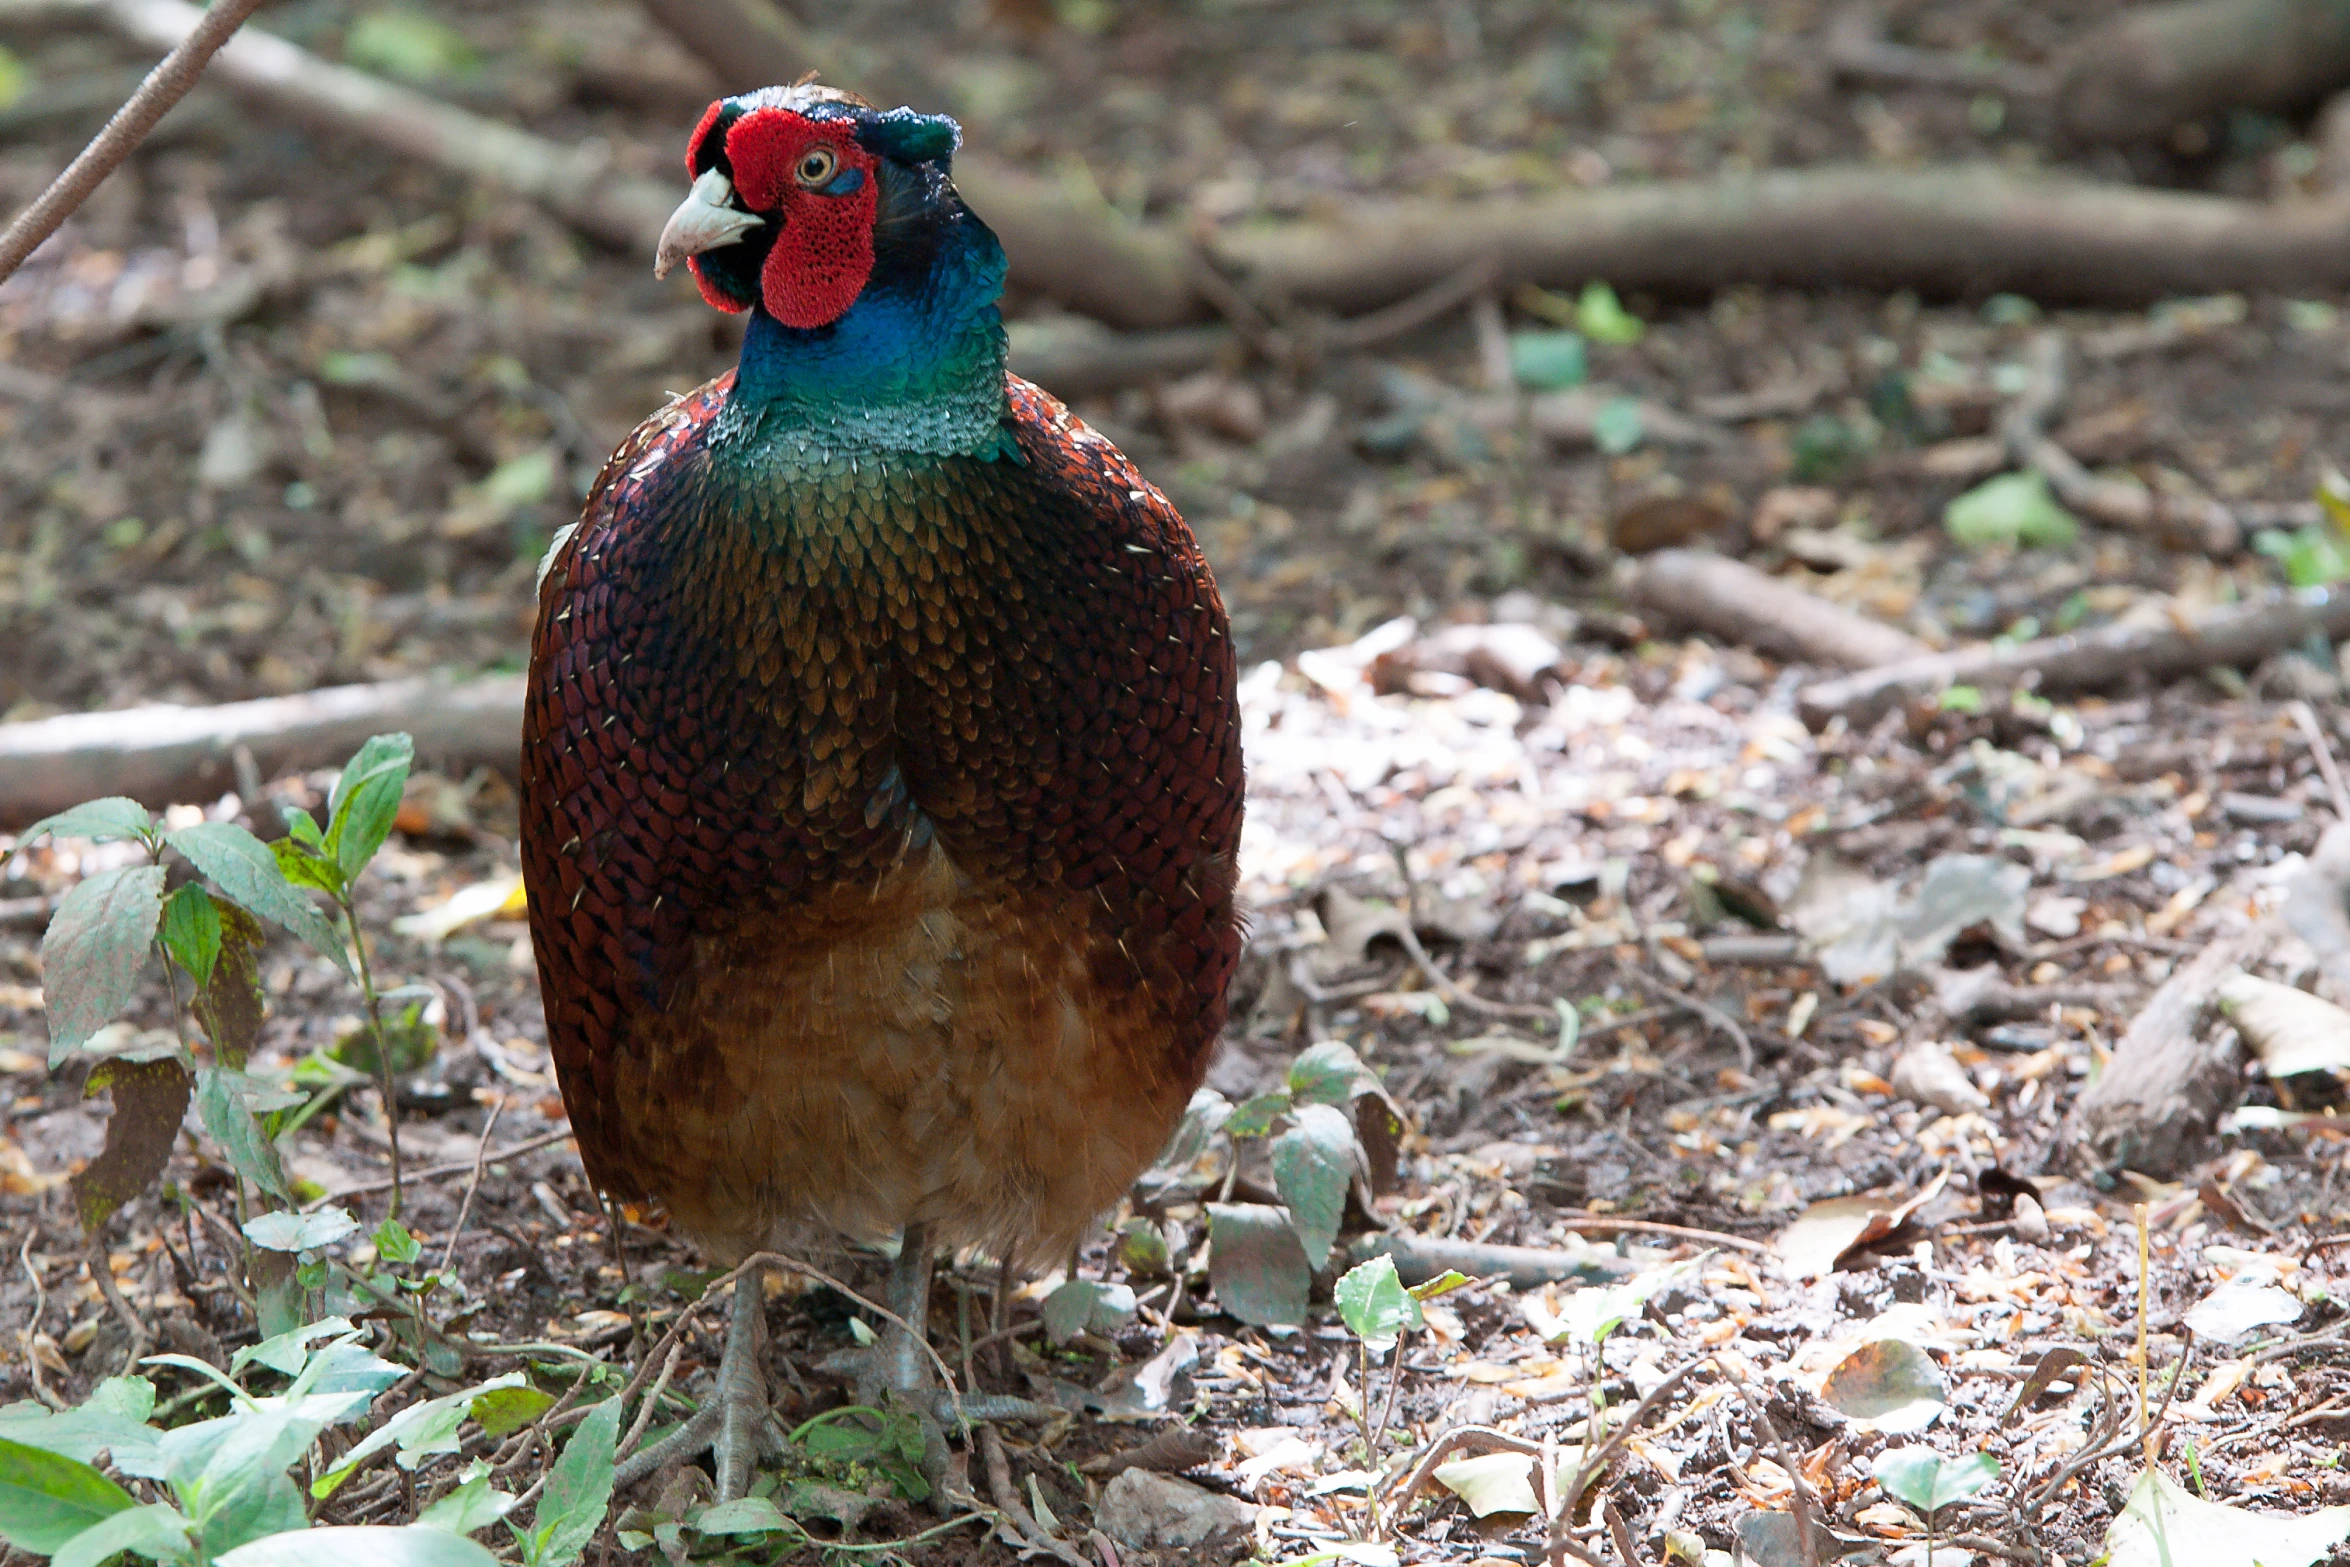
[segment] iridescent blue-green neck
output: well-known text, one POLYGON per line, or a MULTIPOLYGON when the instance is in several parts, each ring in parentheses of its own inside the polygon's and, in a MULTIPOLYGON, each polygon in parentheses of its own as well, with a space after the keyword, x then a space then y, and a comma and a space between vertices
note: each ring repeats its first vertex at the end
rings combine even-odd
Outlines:
POLYGON ((1012 457, 1015 451, 1006 423, 1005 334, 997 304, 1004 274, 1004 255, 991 232, 964 210, 942 225, 915 276, 883 260, 849 311, 826 327, 806 330, 785 326, 762 308, 753 310, 743 346, 736 387, 711 436, 714 450, 733 448, 742 459, 798 466, 837 457, 944 456, 1012 457))

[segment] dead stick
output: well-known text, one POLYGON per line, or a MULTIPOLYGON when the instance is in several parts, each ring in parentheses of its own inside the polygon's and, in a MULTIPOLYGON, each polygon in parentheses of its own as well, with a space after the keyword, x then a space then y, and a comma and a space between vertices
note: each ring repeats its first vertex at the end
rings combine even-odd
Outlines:
POLYGON ((2305 700, 2295 699, 2289 706, 2289 712, 2305 738, 2328 791, 2338 822, 2350 822, 2350 795, 2324 732, 2310 704, 2305 700))
POLYGON ((213 56, 260 5, 261 0, 217 0, 147 75, 138 88, 67 168, 0 235, 0 281, 7 279, 130 154, 161 119, 191 89, 213 56))
MULTIPOLYGON (((574 1133, 567 1127, 488 1154, 486 1162, 502 1162, 571 1139, 574 1133)), ((388 1179, 361 1184, 324 1195, 305 1205, 307 1209, 390 1190, 392 1184, 388 1179)), ((458 1161, 404 1172, 404 1180, 410 1183, 469 1173, 477 1167, 475 1161, 458 1161)))
POLYGON ((468 1219, 480 1182, 490 1138, 506 1104, 502 1097, 492 1108, 480 1139, 458 1215, 446 1243, 439 1271, 445 1274, 450 1269, 457 1243, 468 1219))
POLYGON ((1676 548, 1654 552, 1627 569, 1627 597, 1664 617, 1761 652, 1842 669, 1869 669, 1927 655, 1929 647, 1906 633, 1732 559, 1706 551, 1676 548))
POLYGON ((1894 709, 1960 685, 1997 689, 2032 686, 2044 693, 2097 689, 2141 677, 2164 678, 2220 667, 2246 666, 2321 633, 2330 643, 2350 639, 2350 592, 2334 589, 2279 590, 2191 621, 2182 613, 2159 624, 2119 623, 2093 631, 2017 644, 1979 646, 1913 659, 1817 683, 1797 693, 1798 712, 1816 730, 1840 715, 1854 728, 1864 728, 1894 709))
POLYGON ((2254 961, 2274 934, 2263 926, 2221 938, 2175 971, 2148 1000, 2117 1044, 2102 1074, 2076 1105, 2071 1128, 2073 1141, 2103 1168, 2127 1167, 2166 1180, 2190 1165, 2209 1139, 2222 1104, 2239 1088, 2231 1057, 2204 1038, 2197 1026, 2218 985, 2231 972, 2254 961))

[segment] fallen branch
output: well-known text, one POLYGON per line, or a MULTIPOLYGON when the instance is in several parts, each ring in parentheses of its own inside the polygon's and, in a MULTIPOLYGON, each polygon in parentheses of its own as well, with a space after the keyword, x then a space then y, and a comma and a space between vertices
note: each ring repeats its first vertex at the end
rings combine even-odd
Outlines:
POLYGON ((242 750, 259 778, 341 763, 370 735, 394 730, 412 734, 418 754, 462 770, 485 765, 511 772, 517 763, 524 682, 521 676, 493 676, 456 684, 424 679, 331 688, 293 696, 205 707, 159 706, 77 714, 0 726, 0 822, 19 825, 93 797, 124 794, 153 807, 208 798, 239 786, 242 750))
POLYGON ((262 0, 218 0, 169 50, 87 146, 0 235, 0 282, 9 277, 139 144, 168 111, 193 87, 206 65, 257 8, 262 0))
POLYGON ((1838 78, 1904 86, 1937 88, 2036 101, 2045 100, 2054 91, 2055 74, 2043 68, 1891 43, 1884 40, 1875 6, 1864 3, 1846 6, 1831 23, 1826 34, 1824 56, 1838 78))
POLYGON ((2161 1179, 2171 1179, 2189 1167, 2207 1146, 2217 1118, 2240 1088, 2233 1031, 2222 1029, 2205 1038, 2199 1025, 2216 988, 2227 975, 2257 959, 2270 934, 2257 927, 2217 941, 2175 971, 2148 1000, 2117 1044, 2099 1079, 2079 1100, 2071 1120, 2070 1141, 2098 1170, 2127 1168, 2161 1179))
POLYGON ((1992 690, 2032 687, 2043 693, 2111 687, 2141 676, 2159 679, 2220 667, 2247 667, 2320 634, 2330 643, 2350 639, 2350 593, 2327 589, 2277 590, 2258 599, 2212 611, 2197 623, 2176 615, 2157 624, 2124 622, 2089 632, 2008 645, 1984 645, 1917 658, 1814 684, 1797 693, 1798 712, 1815 731, 1838 716, 1862 728, 1898 707, 1960 685, 1992 690))
POLYGON ((1650 554, 1631 566, 1625 586, 1628 598, 1667 618, 1740 645, 1809 663, 1845 669, 1869 669, 1929 655, 1926 645, 1895 628, 1849 610, 1738 561, 1709 552, 1675 548, 1650 554))
POLYGON ((1223 326, 1185 327, 1156 332, 1117 334, 1079 317, 1041 327, 1019 322, 1012 332, 1008 368, 1065 400, 1154 381, 1174 379, 1211 366, 1239 345, 1234 332, 1223 326))
POLYGON ((2335 0, 2192 0, 2182 3, 2139 6, 2086 34, 2065 51, 2054 92, 2064 127, 2077 141, 2116 143, 2167 137, 2179 126, 2233 110, 2290 113, 2310 107, 2350 81, 2350 9, 2335 0))
POLYGON ((1822 168, 1593 188, 1468 202, 1367 203, 1342 221, 1227 229, 1207 242, 1214 260, 1259 296, 1347 311, 1367 310, 1438 282, 1476 258, 1492 258, 1500 289, 1528 282, 1564 287, 1601 277, 1620 288, 1689 296, 1740 283, 1912 290, 1962 296, 2010 290, 2044 302, 2139 304, 2183 294, 2305 291, 2350 283, 2350 199, 2276 205, 2057 178, 2027 177, 1979 165, 1933 170, 1822 168))

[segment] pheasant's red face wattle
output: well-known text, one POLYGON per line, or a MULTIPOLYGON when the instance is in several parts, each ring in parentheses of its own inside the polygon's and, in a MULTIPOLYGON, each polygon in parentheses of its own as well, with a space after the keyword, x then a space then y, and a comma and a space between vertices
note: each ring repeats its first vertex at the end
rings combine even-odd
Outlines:
MULTIPOLYGON (((850 309, 867 282, 874 264, 873 229, 877 202, 876 157, 859 145, 850 122, 812 118, 786 109, 762 108, 743 115, 725 130, 724 149, 738 199, 745 210, 771 216, 779 227, 760 274, 761 296, 767 311, 786 326, 807 329, 828 325, 850 309)), ((705 300, 720 309, 739 310, 746 306, 715 286, 697 257, 692 266, 705 300)), ((693 172, 724 105, 713 104, 689 142, 688 169, 693 172)))

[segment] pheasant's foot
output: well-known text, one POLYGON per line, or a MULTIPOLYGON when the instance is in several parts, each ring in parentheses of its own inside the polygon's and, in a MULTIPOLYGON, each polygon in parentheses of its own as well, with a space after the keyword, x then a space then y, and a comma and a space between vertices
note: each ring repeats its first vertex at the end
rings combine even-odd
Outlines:
POLYGON ((617 1487, 631 1484, 674 1462, 708 1451, 713 1456, 718 1501, 730 1501, 745 1496, 759 1453, 781 1454, 784 1444, 782 1431, 773 1414, 760 1360, 764 1329, 763 1273, 755 1268, 736 1282, 729 1328, 713 1395, 678 1431, 622 1461, 614 1473, 617 1487))
POLYGON ((948 1462, 947 1435, 955 1430, 968 1436, 970 1425, 994 1421, 1051 1418, 1058 1411, 1022 1397, 965 1393, 958 1398, 941 1387, 926 1341, 916 1336, 926 1331, 933 1262, 922 1225, 907 1226, 885 1290, 885 1304, 900 1321, 890 1323, 879 1341, 852 1357, 844 1368, 854 1372, 857 1402, 876 1408, 895 1406, 906 1410, 919 1422, 923 1437, 922 1472, 937 1500, 944 1501, 948 1462))

